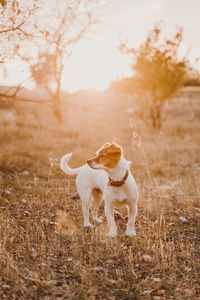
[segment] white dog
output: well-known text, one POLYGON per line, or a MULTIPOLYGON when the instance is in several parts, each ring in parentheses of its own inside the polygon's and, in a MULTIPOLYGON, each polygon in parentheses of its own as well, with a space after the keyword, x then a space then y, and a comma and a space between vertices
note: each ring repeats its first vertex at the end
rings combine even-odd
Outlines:
POLYGON ((92 209, 92 217, 93 221, 99 222, 103 221, 97 217, 98 209, 103 199, 105 202, 105 213, 109 227, 109 231, 108 235, 113 237, 117 235, 117 230, 114 218, 114 210, 123 207, 127 207, 128 211, 128 221, 125 235, 132 236, 136 235, 134 225, 137 212, 137 203, 138 191, 136 183, 133 176, 130 172, 129 163, 123 156, 123 152, 121 147, 114 143, 107 143, 97 151, 95 157, 88 160, 86 164, 79 168, 71 169, 67 164, 72 155, 71 153, 64 156, 61 160, 60 167, 66 173, 70 175, 77 175, 76 184, 82 203, 82 209, 84 220, 84 226, 88 227, 92 226, 89 220, 89 210, 92 209))

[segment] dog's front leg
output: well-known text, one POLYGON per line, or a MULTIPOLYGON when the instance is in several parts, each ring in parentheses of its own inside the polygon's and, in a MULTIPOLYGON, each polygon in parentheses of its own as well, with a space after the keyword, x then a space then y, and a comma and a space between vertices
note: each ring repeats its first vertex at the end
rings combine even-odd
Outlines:
POLYGON ((109 236, 113 237, 117 235, 117 230, 114 218, 114 208, 111 207, 107 201, 105 201, 105 213, 107 220, 109 228, 109 231, 108 236, 109 236))
POLYGON ((137 205, 135 202, 134 204, 130 204, 128 207, 128 221, 126 231, 126 235, 129 236, 136 236, 135 227, 134 227, 136 215, 137 213, 137 205))

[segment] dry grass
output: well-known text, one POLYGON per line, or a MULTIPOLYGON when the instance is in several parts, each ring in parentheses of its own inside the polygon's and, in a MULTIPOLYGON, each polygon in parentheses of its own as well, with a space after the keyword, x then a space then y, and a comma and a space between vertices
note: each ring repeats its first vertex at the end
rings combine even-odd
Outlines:
POLYGON ((183 104, 179 101, 168 108, 169 114, 161 132, 154 132, 135 117, 126 113, 125 109, 130 106, 130 101, 120 101, 108 95, 94 94, 83 95, 74 101, 63 105, 64 124, 57 124, 51 114, 49 107, 30 104, 23 107, 25 114, 23 118, 2 121, 0 135, 1 146, 0 153, 0 299, 199 299, 200 295, 200 202, 199 189, 200 175, 199 146, 200 142, 199 101, 192 101, 183 104), (66 175, 59 169, 58 162, 62 155, 73 151, 72 166, 80 166, 103 143, 113 139, 123 146, 126 158, 132 161, 132 169, 139 187, 139 210, 136 222, 137 238, 127 238, 124 233, 125 221, 116 216, 119 233, 118 238, 107 238, 106 234, 108 230, 102 206, 100 212, 104 217, 103 224, 97 225, 91 230, 84 230, 80 201, 77 197, 73 178, 66 175))

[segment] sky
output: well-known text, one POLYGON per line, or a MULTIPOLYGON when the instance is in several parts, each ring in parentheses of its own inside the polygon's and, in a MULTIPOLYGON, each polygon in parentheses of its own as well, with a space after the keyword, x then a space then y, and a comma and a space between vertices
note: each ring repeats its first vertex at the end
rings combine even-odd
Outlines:
MULTIPOLYGON (((104 25, 99 26, 95 32, 90 35, 88 39, 82 40, 76 48, 73 56, 66 64, 63 75, 62 88, 71 92, 74 92, 80 89, 90 89, 105 90, 109 85, 110 81, 116 80, 124 77, 131 76, 132 72, 130 67, 131 63, 128 56, 121 54, 118 48, 121 42, 127 41, 130 47, 138 47, 145 39, 149 31, 153 28, 154 24, 163 21, 162 29, 165 35, 169 36, 176 31, 177 26, 182 26, 184 41, 180 53, 181 56, 187 56, 193 65, 200 70, 200 60, 194 64, 195 59, 200 57, 200 12, 200 0, 109 0, 109 4, 103 12, 104 16, 104 25)), ((24 78, 27 72, 23 69, 23 65, 18 64, 18 74, 8 79, 11 81, 20 80, 24 78)), ((108 2, 106 0, 101 0, 100 3, 108 2)), ((13 64, 9 67, 13 70, 13 64)))
POLYGON ((194 64, 195 59, 200 57, 200 4, 200 0, 112 0, 110 6, 106 14, 105 18, 108 25, 103 27, 101 33, 93 37, 88 41, 82 41, 70 63, 70 67, 65 73, 64 79, 66 83, 65 87, 73 91, 77 89, 77 82, 80 88, 92 88, 101 90, 107 87, 111 80, 115 80, 127 76, 131 76, 132 72, 130 67, 131 63, 128 57, 120 53, 118 47, 120 42, 127 41, 130 47, 138 47, 145 39, 149 31, 153 28, 154 24, 163 21, 163 33, 169 36, 178 29, 177 27, 183 26, 184 41, 180 52, 180 56, 187 56, 193 65, 200 70, 200 62, 194 64))

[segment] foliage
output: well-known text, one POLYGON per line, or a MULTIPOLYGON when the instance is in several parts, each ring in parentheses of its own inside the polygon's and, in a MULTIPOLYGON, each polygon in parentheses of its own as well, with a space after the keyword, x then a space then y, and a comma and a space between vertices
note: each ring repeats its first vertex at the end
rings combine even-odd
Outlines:
POLYGON ((4 61, 9 60, 12 56, 16 54, 16 51, 19 47, 19 42, 23 39, 28 36, 27 26, 34 14, 37 8, 36 4, 37 0, 30 0, 28 6, 23 2, 24 1, 20 2, 16 0, 10 0, 8 1, 1 1, 0 4, 0 42, 5 44, 1 49, 0 55, 4 61))
MULTIPOLYGON (((31 37, 30 31, 30 27, 33 25, 32 21, 35 13, 37 9, 37 0, 30 0, 27 5, 25 1, 10 0, 6 1, 0 1, 0 43, 5 46, 0 48, 0 71, 5 79, 9 74, 7 64, 19 60, 19 49, 24 47, 24 41, 31 37)), ((9 99, 14 98, 17 94, 23 87, 24 82, 20 82, 18 86, 8 89, 8 92, 4 91, 1 94, 1 96, 9 99)), ((34 25, 32 29, 33 32, 34 25)))
POLYGON ((2 7, 5 7, 6 5, 6 1, 4 0, 0 0, 0 5, 1 3, 2 7))
POLYGON ((188 70, 184 80, 184 86, 200 86, 200 75, 199 71, 195 69, 190 67, 188 70))
POLYGON ((122 52, 131 55, 133 59, 132 68, 135 73, 134 78, 134 89, 142 106, 142 111, 146 113, 151 118, 153 127, 156 128, 160 128, 162 120, 161 117, 163 107, 165 102, 173 97, 178 89, 183 85, 186 68, 186 60, 178 58, 178 51, 183 39, 182 29, 178 30, 171 39, 164 39, 162 36, 160 27, 156 25, 148 35, 146 41, 137 49, 130 49, 123 43, 120 48, 122 52))
POLYGON ((11 0, 6 2, 1 2, 0 13, 4 18, 0 22, 0 38, 6 43, 5 52, 0 54, 4 59, 5 66, 8 59, 12 56, 21 60, 26 64, 30 71, 30 79, 36 83, 42 85, 48 92, 52 101, 54 112, 58 119, 61 120, 60 104, 61 96, 61 86, 63 71, 67 61, 72 54, 77 43, 84 38, 91 27, 99 21, 102 5, 99 5, 99 0, 73 0, 65 1, 59 0, 55 1, 35 0, 31 0, 28 4, 24 1, 11 0), (98 4, 98 10, 96 9, 98 4))
MULTIPOLYGON (((37 44, 37 57, 30 62, 30 70, 33 78, 36 83, 42 85, 48 92, 53 101, 54 113, 60 121, 62 118, 60 110, 61 90, 61 86, 63 71, 67 61, 71 56, 77 43, 84 38, 86 34, 97 21, 95 13, 96 4, 98 3, 98 0, 93 1, 89 0, 79 1, 81 0, 65 1, 58 0, 56 3, 50 5, 49 9, 46 16, 49 20, 55 20, 52 24, 48 22, 40 24, 41 22, 39 18, 38 23, 38 34, 42 40, 42 44, 41 42, 37 44)), ((39 9, 45 11, 45 0, 39 9)))
POLYGON ((120 93, 128 95, 133 94, 135 90, 135 82, 133 77, 129 77, 125 78, 121 78, 123 79, 117 81, 113 81, 110 83, 109 90, 115 93, 120 93))

